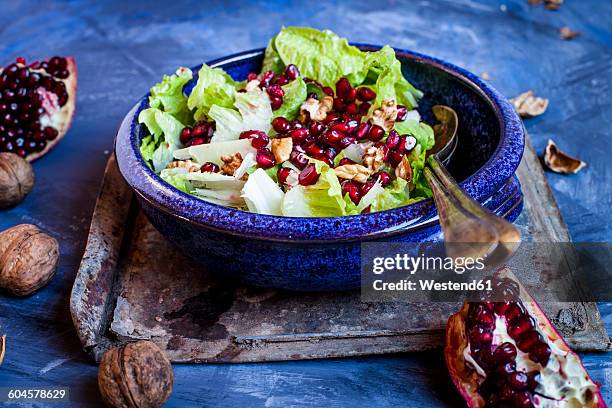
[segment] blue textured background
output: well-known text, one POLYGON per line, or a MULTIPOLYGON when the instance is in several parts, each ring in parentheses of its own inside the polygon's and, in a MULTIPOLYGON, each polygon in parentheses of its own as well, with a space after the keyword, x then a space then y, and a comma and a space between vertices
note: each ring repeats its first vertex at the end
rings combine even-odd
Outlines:
MULTIPOLYGON (((74 406, 99 406, 96 382, 97 369, 83 354, 70 320, 68 298, 73 278, 81 256, 99 184, 118 123, 138 96, 144 94, 151 84, 180 65, 190 66, 241 50, 262 46, 283 25, 304 25, 332 29, 356 42, 379 43, 415 50, 451 61, 476 73, 488 72, 495 87, 510 97, 530 88, 552 101, 546 114, 525 123, 539 152, 551 136, 560 146, 587 161, 589 166, 578 175, 570 177, 547 174, 574 241, 612 241, 612 167, 610 163, 612 68, 612 2, 567 0, 557 12, 531 6, 525 1, 368 1, 336 2, 319 0, 310 2, 234 2, 174 1, 155 4, 119 1, 100 3, 3 1, 0 16, 0 61, 4 64, 21 55, 29 59, 57 54, 76 56, 79 70, 79 90, 76 116, 71 132, 53 152, 35 164, 37 180, 33 193, 17 208, 0 213, 0 230, 21 222, 35 223, 61 240, 62 257, 58 274, 50 285, 29 299, 0 298, 0 331, 8 333, 8 352, 0 373, 0 385, 70 386, 74 406), (566 24, 584 35, 572 41, 561 41, 557 30, 566 24)), ((175 388, 169 406, 271 406, 461 406, 461 401, 452 389, 440 353, 320 361, 240 365, 175 366, 175 388)), ((587 354, 584 361, 596 380, 602 383, 609 403, 612 372, 610 354, 587 354)), ((612 326, 612 306, 603 303, 600 307, 609 330, 612 326)))

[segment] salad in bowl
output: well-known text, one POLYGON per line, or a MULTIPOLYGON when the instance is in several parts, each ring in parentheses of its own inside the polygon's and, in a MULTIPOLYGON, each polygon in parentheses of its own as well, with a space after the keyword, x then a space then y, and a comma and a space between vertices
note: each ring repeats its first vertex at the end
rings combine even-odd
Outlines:
POLYGON ((288 27, 281 30, 267 45, 261 73, 249 73, 245 80, 238 82, 221 69, 203 65, 195 78, 192 70, 182 67, 151 88, 148 107, 140 112, 138 120, 143 126, 144 136, 140 142, 140 151, 145 161, 163 180, 182 191, 212 203, 268 215, 299 217, 332 217, 388 210, 431 197, 431 192, 422 174, 426 152, 434 146, 434 133, 431 127, 422 121, 416 107, 423 94, 403 76, 400 63, 391 47, 386 46, 374 52, 362 51, 330 31, 320 31, 310 28, 288 27))

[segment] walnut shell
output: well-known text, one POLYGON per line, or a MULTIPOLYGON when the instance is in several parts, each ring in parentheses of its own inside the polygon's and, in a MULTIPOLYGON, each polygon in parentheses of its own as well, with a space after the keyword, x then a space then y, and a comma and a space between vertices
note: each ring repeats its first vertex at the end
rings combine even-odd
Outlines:
POLYGON ((0 209, 11 207, 21 202, 32 189, 34 181, 34 173, 30 163, 16 154, 4 152, 0 154, 0 209))
POLYGON ((59 256, 59 245, 57 240, 39 230, 36 226, 28 224, 21 224, 0 233, 0 287, 5 289, 18 296, 27 296, 48 283, 55 273, 59 256))
POLYGON ((170 363, 160 348, 152 342, 143 340, 108 350, 103 356, 100 363, 98 378, 98 385, 104 401, 108 406, 116 408, 155 408, 160 407, 169 399, 173 385, 173 371, 170 363))

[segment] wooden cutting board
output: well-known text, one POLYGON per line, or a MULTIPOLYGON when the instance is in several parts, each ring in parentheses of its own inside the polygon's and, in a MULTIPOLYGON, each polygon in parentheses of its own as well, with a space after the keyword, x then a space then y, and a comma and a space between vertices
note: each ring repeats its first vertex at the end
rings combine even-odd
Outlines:
MULTIPOLYGON (((247 362, 310 359, 426 350, 442 346, 446 318, 460 306, 447 303, 361 303, 359 291, 332 293, 298 293, 243 287, 233 287, 212 278, 208 272, 182 255, 151 226, 138 208, 112 157, 109 161, 92 220, 87 245, 74 285, 71 297, 72 318, 84 348, 97 362, 107 348, 138 339, 150 339, 159 345, 173 362, 247 362)), ((570 242, 570 237, 548 184, 537 156, 528 140, 524 158, 517 172, 524 192, 524 211, 516 222, 525 238, 540 242, 570 242)), ((547 303, 542 307, 572 347, 578 350, 608 350, 609 340, 595 303, 547 303)), ((532 278, 538 279, 541 272, 531 267, 532 278)))

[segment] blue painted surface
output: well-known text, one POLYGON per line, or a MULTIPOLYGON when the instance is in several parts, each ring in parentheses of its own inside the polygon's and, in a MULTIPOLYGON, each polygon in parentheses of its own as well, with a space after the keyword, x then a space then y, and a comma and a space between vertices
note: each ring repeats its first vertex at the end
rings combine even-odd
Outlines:
MULTIPOLYGON (((137 198, 153 225, 187 254, 209 266, 209 270, 218 270, 217 265, 225 265, 221 272, 224 278, 232 277, 246 284, 283 289, 307 291, 357 289, 360 285, 361 243, 365 241, 418 242, 438 239, 439 227, 430 221, 435 215, 432 199, 387 211, 348 217, 307 218, 279 217, 251 213, 209 203, 180 191, 162 180, 145 163, 140 153, 141 127, 138 122, 139 113, 149 105, 146 97, 125 117, 117 136, 115 149, 119 169, 130 186, 138 193, 137 198)), ((422 117, 430 113, 432 105, 442 104, 452 107, 462 119, 458 132, 460 143, 449 165, 457 170, 464 189, 481 202, 488 200, 490 209, 504 216, 502 203, 522 200, 519 183, 514 190, 504 188, 517 169, 524 149, 525 135, 521 120, 505 98, 473 74, 447 63, 407 51, 397 50, 396 54, 403 65, 403 73, 418 88, 426 91, 420 108, 422 117)), ((226 57, 231 63, 218 60, 209 64, 224 68, 237 80, 244 80, 249 72, 259 72, 263 56, 263 50, 226 57)))
MULTIPOLYGON (((612 168, 609 163, 612 128, 610 124, 612 77, 612 5, 608 2, 566 0, 557 13, 530 6, 523 0, 506 1, 448 0, 399 2, 322 2, 251 2, 236 9, 241 2, 174 1, 155 4, 113 1, 102 3, 3 2, 0 17, 0 54, 3 64, 22 54, 29 59, 55 54, 75 55, 80 75, 77 112, 72 130, 57 148, 35 165, 37 180, 33 193, 17 208, 0 213, 0 229, 22 222, 33 222, 60 239, 63 257, 56 278, 43 290, 28 299, 0 298, 0 329, 9 334, 7 356, 0 370, 0 386, 15 385, 70 386, 75 406, 100 406, 95 377, 97 369, 83 354, 69 317, 68 298, 73 278, 82 253, 101 175, 119 122, 138 95, 143 95, 162 73, 172 72, 179 64, 190 66, 237 51, 263 46, 282 24, 330 28, 356 42, 385 43, 445 59, 476 73, 489 72, 493 86, 509 97, 531 88, 552 101, 545 115, 525 122, 538 152, 552 136, 560 146, 588 162, 588 167, 576 176, 547 175, 574 240, 583 242, 612 241, 612 168), (558 39, 558 29, 566 24, 584 35, 568 43, 558 39)), ((169 407, 303 406, 460 406, 461 402, 448 379, 440 353, 319 361, 239 365, 175 366, 176 383, 169 407)), ((604 384, 605 399, 611 404, 612 369, 610 355, 587 353, 583 358, 594 379, 604 384)), ((612 304, 599 305, 608 329, 612 329, 612 304)))

